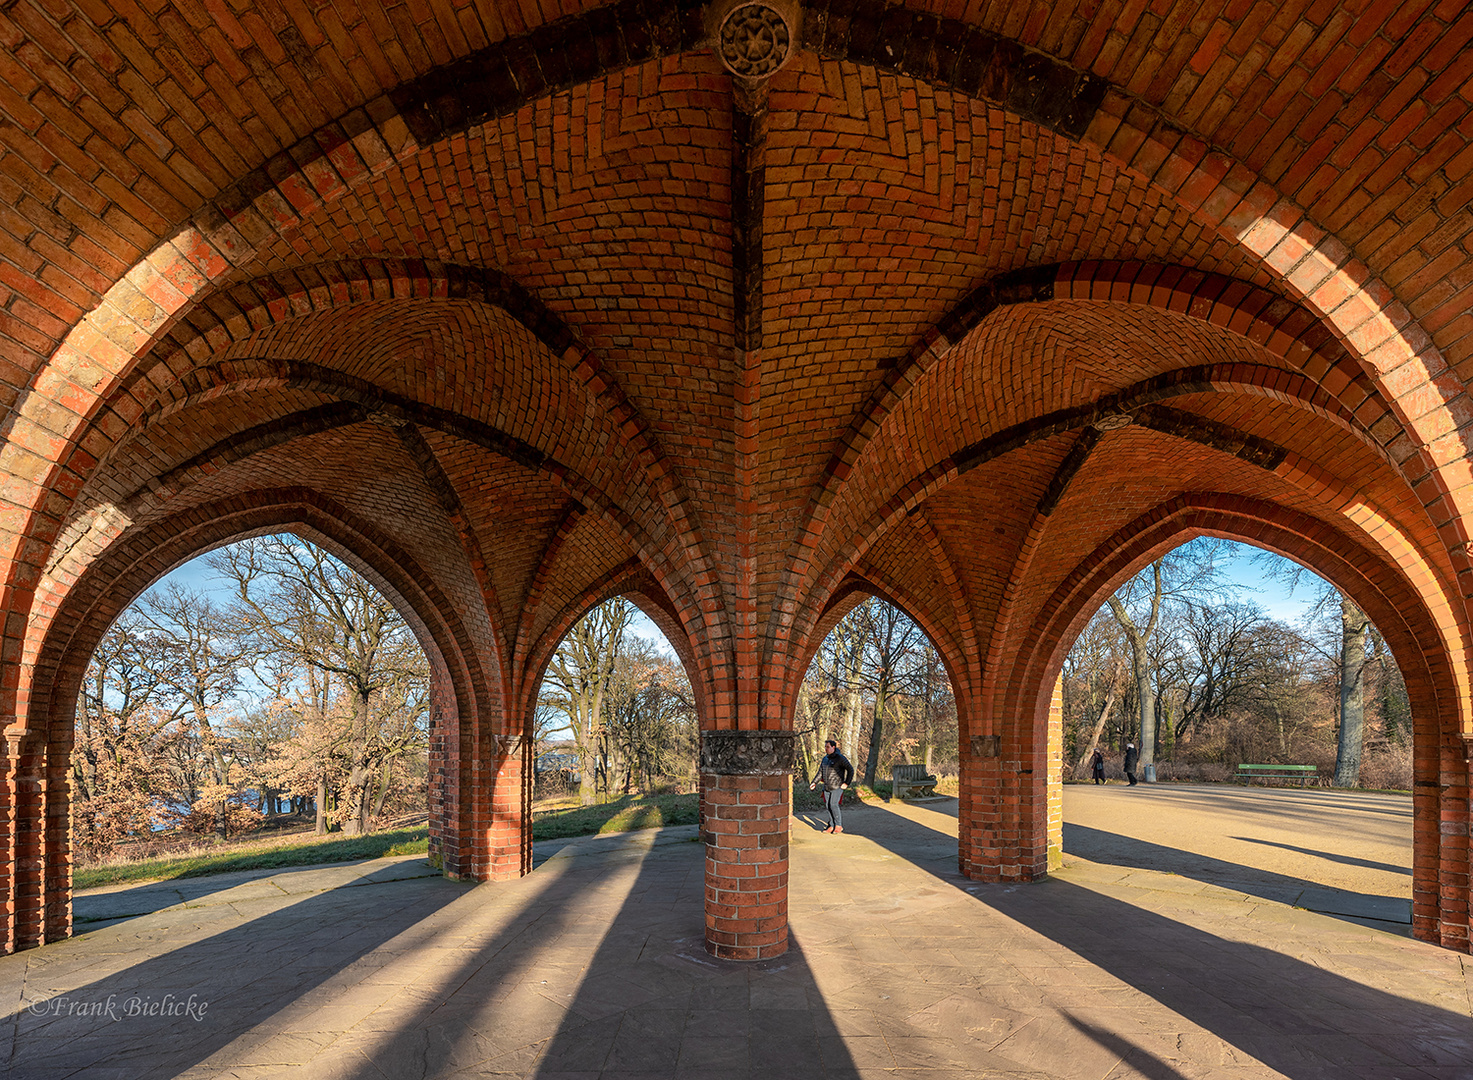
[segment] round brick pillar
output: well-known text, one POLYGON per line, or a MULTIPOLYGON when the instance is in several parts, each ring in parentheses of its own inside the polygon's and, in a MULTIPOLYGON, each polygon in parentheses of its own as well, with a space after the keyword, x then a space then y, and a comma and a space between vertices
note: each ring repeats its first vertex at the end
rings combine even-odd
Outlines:
POLYGON ((722 959, 759 960, 782 955, 788 948, 787 895, 794 736, 790 731, 705 731, 701 744, 702 830, 706 848, 705 877, 705 939, 708 952, 722 959))

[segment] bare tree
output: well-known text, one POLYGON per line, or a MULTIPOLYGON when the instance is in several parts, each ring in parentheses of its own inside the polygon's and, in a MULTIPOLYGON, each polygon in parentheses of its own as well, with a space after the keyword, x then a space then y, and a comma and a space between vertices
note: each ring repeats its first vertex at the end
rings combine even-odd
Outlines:
POLYGON ((217 715, 238 690, 251 646, 237 624, 202 594, 171 582, 146 594, 134 607, 135 618, 147 636, 147 647, 138 652, 140 662, 148 666, 162 698, 171 707, 173 716, 189 716, 192 736, 213 767, 212 799, 217 835, 229 835, 232 795, 237 796, 239 770, 233 770, 237 750, 231 737, 216 724, 217 715))
MULTIPOLYGON (((1339 787, 1357 787, 1365 739, 1365 699, 1364 686, 1368 640, 1379 636, 1365 614, 1350 597, 1316 576, 1310 575, 1313 603, 1305 621, 1312 623, 1322 618, 1331 610, 1338 607, 1334 650, 1339 682, 1336 758, 1333 783, 1339 787)), ((1285 560, 1266 557, 1260 561, 1289 586, 1291 593, 1303 584, 1307 570, 1285 560)))
POLYGON ((1181 710, 1174 733, 1177 740, 1186 737, 1204 722, 1217 717, 1241 701, 1260 651, 1267 640, 1259 631, 1267 625, 1266 617, 1256 605, 1232 602, 1219 605, 1188 604, 1182 614, 1179 631, 1184 648, 1174 659, 1169 674, 1181 691, 1181 710))
POLYGON ((625 648, 625 636, 637 609, 629 600, 619 597, 599 605, 577 622, 563 638, 547 667, 540 700, 541 706, 564 716, 579 755, 580 769, 579 792, 583 806, 596 802, 598 769, 607 774, 606 702, 618 661, 625 648))
POLYGON ((252 634, 258 654, 275 656, 273 663, 291 662, 307 677, 311 700, 322 703, 330 686, 343 694, 345 719, 341 733, 325 739, 331 749, 344 756, 347 769, 339 812, 346 833, 365 832, 372 812, 374 786, 383 781, 384 762, 423 741, 414 725, 391 732, 382 725, 385 700, 391 712, 407 691, 407 684, 427 685, 427 664, 404 619, 368 581, 317 547, 286 534, 249 539, 222 549, 211 558, 211 566, 234 585, 237 600, 231 612, 252 634))
POLYGON ((1157 746, 1157 683, 1150 645, 1160 625, 1164 609, 1171 604, 1196 600, 1215 593, 1219 589, 1216 561, 1222 551, 1222 542, 1213 538, 1203 537, 1185 544, 1157 560, 1126 583, 1107 603, 1126 636, 1130 651, 1139 709, 1140 765, 1149 780, 1157 746))
POLYGON ((683 767, 694 759, 698 737, 693 699, 685 672, 676 659, 662 655, 650 642, 634 639, 617 662, 611 690, 608 727, 614 756, 623 775, 623 792, 628 795, 637 787, 652 788, 658 778, 685 771, 683 767))

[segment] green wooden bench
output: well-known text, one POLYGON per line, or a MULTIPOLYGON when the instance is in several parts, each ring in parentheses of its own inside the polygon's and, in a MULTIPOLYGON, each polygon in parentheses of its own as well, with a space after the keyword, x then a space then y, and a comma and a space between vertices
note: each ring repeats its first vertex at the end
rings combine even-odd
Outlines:
POLYGON ((1298 780, 1301 786, 1310 781, 1318 782, 1318 767, 1313 765, 1280 765, 1258 764, 1239 764, 1234 780, 1249 782, 1256 780, 1298 780))
POLYGON ((892 798, 923 797, 933 795, 938 778, 927 773, 924 765, 914 764, 902 764, 892 766, 892 798))

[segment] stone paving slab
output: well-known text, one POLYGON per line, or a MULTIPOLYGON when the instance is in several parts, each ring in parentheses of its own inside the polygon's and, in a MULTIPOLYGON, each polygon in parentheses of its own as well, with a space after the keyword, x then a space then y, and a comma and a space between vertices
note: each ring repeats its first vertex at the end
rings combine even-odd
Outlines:
MULTIPOLYGON (((802 814, 793 823, 790 898, 792 949, 780 959, 749 965, 715 961, 701 947, 703 849, 685 829, 582 839, 539 850, 540 868, 521 881, 472 886, 423 875, 414 858, 232 879, 129 919, 92 924, 76 938, 0 960, 0 1075, 31 1078, 418 1077, 614 1078, 869 1077, 1125 1080, 1129 1078, 1468 1078, 1473 1045, 1468 957, 1216 883, 1074 857, 1048 882, 981 886, 956 874, 954 804, 869 806, 846 812, 846 834, 827 836, 802 814)), ((115 891, 106 894, 114 912, 130 906, 115 891)))
POLYGON ((440 876, 438 871, 428 865, 422 856, 402 856, 383 859, 272 870, 252 870, 176 880, 106 886, 76 891, 73 902, 74 924, 88 924, 135 917, 178 906, 193 907, 315 893, 329 889, 419 877, 440 876))

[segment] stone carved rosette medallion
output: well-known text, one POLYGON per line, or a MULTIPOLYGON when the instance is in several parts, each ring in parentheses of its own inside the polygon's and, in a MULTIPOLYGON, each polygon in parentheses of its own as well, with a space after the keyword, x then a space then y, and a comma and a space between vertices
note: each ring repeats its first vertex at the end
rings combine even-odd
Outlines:
POLYGON ((734 76, 752 81, 761 81, 775 73, 787 59, 791 52, 792 35, 788 19, 778 8, 764 3, 746 3, 735 7, 722 19, 719 29, 717 47, 723 63, 734 76))

